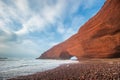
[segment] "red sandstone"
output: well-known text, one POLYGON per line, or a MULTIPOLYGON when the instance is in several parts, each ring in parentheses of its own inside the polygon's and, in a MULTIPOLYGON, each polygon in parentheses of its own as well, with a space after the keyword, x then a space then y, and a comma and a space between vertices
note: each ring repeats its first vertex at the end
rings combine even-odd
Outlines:
POLYGON ((79 59, 84 58, 116 58, 120 57, 120 0, 107 0, 101 10, 92 18, 82 26, 78 32, 67 40, 55 46, 44 53, 38 58, 47 59, 47 58, 54 59, 68 59, 72 56, 75 56, 79 58, 79 59))

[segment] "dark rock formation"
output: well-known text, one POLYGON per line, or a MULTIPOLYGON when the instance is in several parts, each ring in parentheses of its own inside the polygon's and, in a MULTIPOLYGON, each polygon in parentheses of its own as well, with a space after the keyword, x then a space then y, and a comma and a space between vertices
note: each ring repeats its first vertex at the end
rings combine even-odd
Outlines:
POLYGON ((48 58, 55 59, 67 59, 71 57, 71 55, 76 56, 78 59, 83 58, 116 58, 120 57, 120 0, 107 0, 101 10, 92 18, 85 24, 83 25, 77 33, 67 40, 55 46, 44 53, 38 58, 44 58, 44 59, 48 58))

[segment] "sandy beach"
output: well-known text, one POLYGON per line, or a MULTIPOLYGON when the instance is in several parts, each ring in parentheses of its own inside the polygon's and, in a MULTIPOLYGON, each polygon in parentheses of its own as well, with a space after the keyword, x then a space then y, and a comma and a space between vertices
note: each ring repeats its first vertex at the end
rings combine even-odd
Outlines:
POLYGON ((43 72, 38 73, 31 75, 26 76, 22 76, 10 79, 8 80, 120 80, 120 59, 102 59, 98 60, 84 60, 79 63, 69 64, 62 65, 54 69, 45 71, 43 72))

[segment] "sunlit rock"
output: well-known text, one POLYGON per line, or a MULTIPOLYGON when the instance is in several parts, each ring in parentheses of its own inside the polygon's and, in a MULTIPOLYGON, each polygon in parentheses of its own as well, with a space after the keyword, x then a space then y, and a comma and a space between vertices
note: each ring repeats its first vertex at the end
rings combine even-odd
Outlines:
POLYGON ((64 57, 65 58, 69 58, 72 56, 68 57, 63 56, 61 57, 62 52, 65 51, 66 51, 68 56, 68 53, 70 55, 75 56, 79 59, 84 58, 119 58, 120 56, 120 0, 106 0, 105 4, 104 5, 100 11, 92 18, 82 26, 78 32, 67 40, 55 46, 44 53, 38 58, 45 58, 58 59, 62 58, 61 59, 64 57))

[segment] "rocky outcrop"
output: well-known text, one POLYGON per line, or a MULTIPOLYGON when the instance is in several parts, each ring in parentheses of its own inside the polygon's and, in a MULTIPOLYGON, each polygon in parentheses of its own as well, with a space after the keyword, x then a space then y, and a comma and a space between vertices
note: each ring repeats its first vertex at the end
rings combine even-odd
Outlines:
POLYGON ((75 56, 79 59, 84 58, 116 58, 120 57, 120 0, 107 0, 102 8, 97 14, 81 27, 79 31, 74 35, 67 40, 55 46, 44 53, 38 58, 42 58, 47 59, 45 58, 54 59, 67 59, 71 57, 71 56, 75 56))

